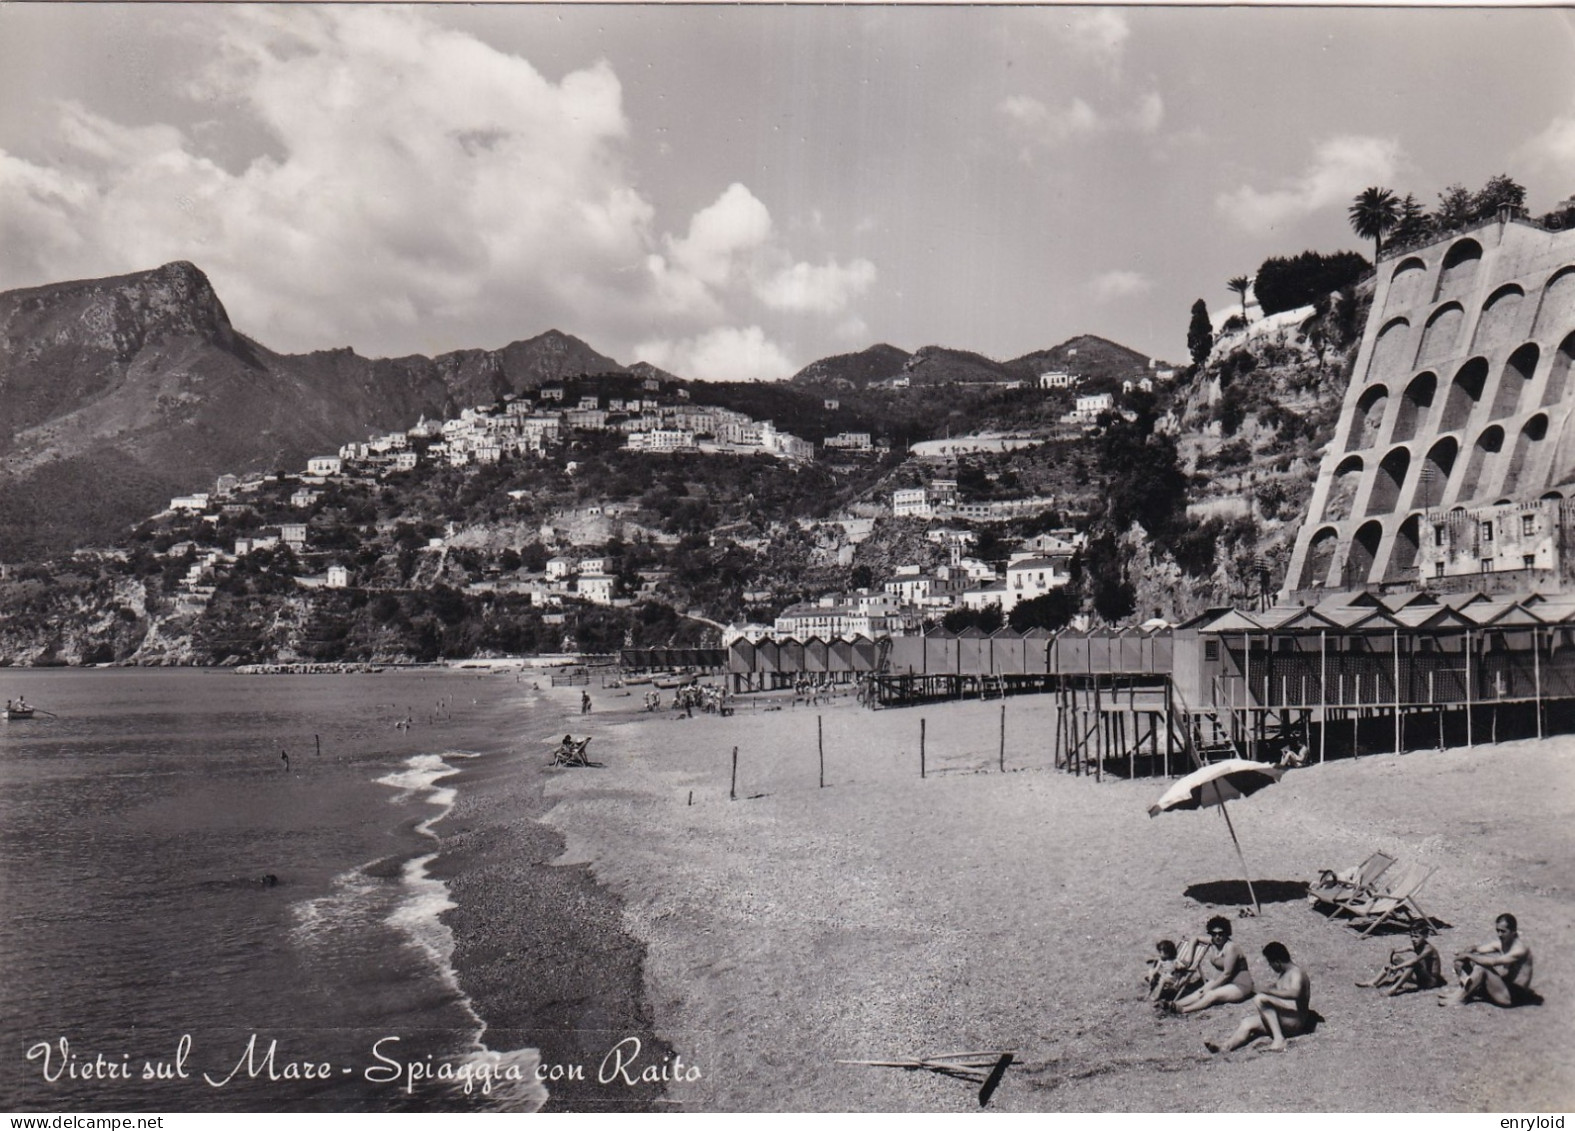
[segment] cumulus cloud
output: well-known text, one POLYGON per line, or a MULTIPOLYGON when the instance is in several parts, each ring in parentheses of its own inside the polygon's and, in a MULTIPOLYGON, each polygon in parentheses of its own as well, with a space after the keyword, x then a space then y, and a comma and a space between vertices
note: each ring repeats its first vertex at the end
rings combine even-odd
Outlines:
POLYGON ((602 61, 549 80, 526 59, 434 23, 418 9, 295 5, 278 8, 219 6, 192 18, 212 65, 194 75, 170 77, 197 107, 244 118, 267 152, 217 162, 206 140, 225 133, 226 116, 184 130, 168 124, 129 126, 80 105, 58 105, 54 152, 34 160, 0 151, 0 288, 144 269, 187 258, 208 272, 238 326, 276 349, 301 350, 343 344, 383 355, 501 344, 555 326, 581 334, 615 356, 663 324, 707 364, 728 347, 758 370, 791 368, 761 334, 750 356, 748 332, 710 327, 747 324, 772 307, 837 318, 872 283, 872 264, 803 264, 777 233, 766 205, 741 184, 731 184, 678 234, 663 234, 626 158, 630 128, 618 76, 602 61))
POLYGON ((1163 122, 1165 110, 1163 100, 1159 92, 1150 92, 1141 98, 1129 118, 1131 126, 1139 132, 1151 134, 1157 131, 1163 122))
POLYGON ((767 338, 760 326, 751 325, 747 327, 718 327, 693 337, 675 341, 660 339, 641 343, 635 348, 638 357, 660 368, 701 380, 760 381, 780 380, 792 375, 796 369, 781 349, 767 338))
POLYGON ((756 293, 765 304, 773 309, 833 314, 846 310, 854 299, 866 292, 875 281, 877 269, 866 259, 857 259, 844 266, 834 261, 818 266, 805 262, 794 263, 760 280, 756 287, 756 293))
POLYGON ((1266 192, 1246 184, 1217 196, 1217 210, 1234 220, 1242 229, 1255 234, 1266 234, 1282 224, 1296 220, 1333 205, 1343 206, 1366 186, 1393 181, 1402 157, 1398 141, 1365 136, 1338 136, 1320 143, 1309 166, 1296 178, 1266 192))
POLYGON ((1090 282, 1090 289, 1094 296, 1102 301, 1107 301, 1137 295, 1151 290, 1153 286, 1152 280, 1142 273, 1128 270, 1111 270, 1097 276, 1090 282))
POLYGON ((1567 179, 1575 178, 1575 106, 1568 111, 1554 118, 1545 129, 1519 148, 1519 157, 1535 168, 1548 170, 1567 179))

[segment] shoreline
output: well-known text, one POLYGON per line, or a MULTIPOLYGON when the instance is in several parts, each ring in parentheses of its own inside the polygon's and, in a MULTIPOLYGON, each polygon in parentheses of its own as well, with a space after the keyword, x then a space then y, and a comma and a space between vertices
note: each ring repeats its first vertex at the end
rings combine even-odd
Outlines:
MULTIPOLYGON (((642 1040, 644 1062, 662 1057, 642 977, 647 947, 624 930, 622 899, 600 883, 588 865, 562 865, 563 836, 541 820, 554 803, 546 796, 548 746, 531 733, 520 734, 512 750, 484 757, 447 779, 458 791, 454 807, 443 821, 441 849, 428 874, 446 884, 454 907, 442 915, 456 939, 453 961, 459 983, 486 1026, 485 1043, 494 1050, 538 1048, 549 1096, 541 1111, 614 1112, 657 1110, 663 1106, 662 1085, 598 1082, 598 1071, 611 1049, 631 1036, 642 1040), (555 1068, 580 1067, 584 1079, 550 1079, 555 1068)), ((522 721, 545 735, 566 722, 546 693, 524 686, 522 721)))
POLYGON ((1575 737, 1367 757, 1294 770, 1277 786, 1231 807, 1263 906, 1262 918, 1239 918, 1240 867, 1216 813, 1146 814, 1166 779, 1076 779, 1049 767, 1053 706, 1029 696, 1005 701, 1006 773, 998 771, 1000 701, 869 712, 846 700, 800 710, 739 697, 733 718, 647 713, 593 689, 596 770, 558 773, 545 788, 546 820, 566 841, 561 864, 586 866, 624 902, 623 923, 646 946, 645 983, 657 1032, 705 1078, 669 1089, 685 1109, 741 1111, 977 1111, 967 1085, 935 1076, 837 1064, 966 1048, 1014 1049, 1019 1057, 990 1105, 997 1110, 1565 1110, 1575 1096, 1575 1070, 1563 1053, 1575 1036, 1567 1004, 1575 982, 1562 957, 1575 941, 1575 894, 1566 877, 1575 853, 1575 737), (1403 935, 1367 938, 1308 909, 1299 891, 1322 868, 1348 868, 1376 849, 1434 869, 1419 897, 1424 910, 1448 923, 1436 944, 1447 954, 1490 938, 1493 915, 1514 910, 1535 953, 1542 1008, 1441 1010, 1428 995, 1383 999, 1352 984, 1376 972, 1403 935), (1138 977, 1158 938, 1197 932, 1213 913, 1231 916, 1259 980, 1272 978, 1258 952, 1269 938, 1284 941, 1314 979, 1313 1006, 1329 1020, 1280 1057, 1250 1051, 1211 1059, 1201 1038, 1220 1039, 1239 1021, 1239 1006, 1162 1019, 1147 1004, 1138 977), (928 778, 918 776, 919 720, 928 721, 928 778), (731 747, 741 748, 737 800, 729 800, 731 747), (819 744, 826 748, 826 787, 818 786, 819 744))

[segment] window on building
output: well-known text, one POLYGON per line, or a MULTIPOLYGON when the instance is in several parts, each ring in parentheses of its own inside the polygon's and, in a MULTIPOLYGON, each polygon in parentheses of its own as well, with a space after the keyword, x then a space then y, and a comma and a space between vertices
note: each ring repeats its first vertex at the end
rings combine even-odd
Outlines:
POLYGON ((1481 523, 1481 539, 1485 542, 1491 542, 1493 539, 1493 525, 1491 521, 1481 523))
POLYGON ((1535 567, 1535 555, 1527 554, 1522 557, 1523 568, 1527 569, 1531 569, 1535 567))
POLYGON ((1434 573, 1435 577, 1444 577, 1445 564, 1441 561, 1434 563, 1434 573))
POLYGON ((1524 514, 1521 519, 1521 532, 1523 536, 1529 536, 1535 534, 1535 516, 1531 514, 1524 514))
POLYGON ((1216 640, 1210 640, 1205 642, 1204 647, 1204 660, 1211 662, 1218 661, 1219 657, 1219 642, 1216 640))
POLYGON ((1441 524, 1434 525, 1435 541, 1435 545, 1443 546, 1444 542, 1444 537, 1445 527, 1441 524))
POLYGON ((1494 559, 1490 557, 1481 559, 1481 572, 1486 573, 1493 572, 1494 564, 1494 559))

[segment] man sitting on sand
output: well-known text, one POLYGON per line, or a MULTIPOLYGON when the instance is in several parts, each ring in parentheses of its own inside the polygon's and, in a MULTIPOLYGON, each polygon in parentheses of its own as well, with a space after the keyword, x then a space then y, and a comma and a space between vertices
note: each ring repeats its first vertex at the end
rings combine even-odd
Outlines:
POLYGON ((1416 922, 1410 927, 1411 949, 1391 952, 1389 964, 1373 979, 1354 983, 1359 987, 1366 988, 1388 986, 1388 997, 1412 991, 1442 987, 1446 983, 1443 976, 1441 958, 1437 950, 1428 940, 1430 929, 1426 923, 1416 922))
POLYGON ((1497 939, 1454 956, 1454 970, 1461 984, 1439 997, 1439 1005, 1460 1005, 1473 1000, 1486 1000, 1504 1008, 1539 1000, 1531 990, 1534 957, 1525 942, 1518 937, 1518 924, 1514 915, 1505 912, 1494 921, 1497 939))
MULTIPOLYGON (((1223 1052, 1238 1049, 1265 1035, 1271 1037, 1270 1050, 1279 1051, 1286 1049, 1288 1037, 1311 1032, 1313 1016, 1309 1006, 1311 984, 1307 975, 1292 962, 1287 948, 1279 941, 1272 941, 1263 948, 1262 954, 1277 975, 1277 980, 1268 992, 1255 994, 1252 999, 1256 1014, 1244 1019, 1224 1047, 1223 1052)), ((1205 1045, 1212 1054, 1223 1050, 1213 1041, 1205 1040, 1205 1045)))
POLYGON ((1210 948, 1194 966, 1206 970, 1205 962, 1217 971, 1201 988, 1175 1001, 1174 1008, 1181 1013, 1193 1013, 1221 1004, 1244 1001, 1252 997, 1255 988, 1245 953, 1231 938, 1231 922, 1222 916, 1215 916, 1207 921, 1208 938, 1195 940, 1201 944, 1207 944, 1210 948))

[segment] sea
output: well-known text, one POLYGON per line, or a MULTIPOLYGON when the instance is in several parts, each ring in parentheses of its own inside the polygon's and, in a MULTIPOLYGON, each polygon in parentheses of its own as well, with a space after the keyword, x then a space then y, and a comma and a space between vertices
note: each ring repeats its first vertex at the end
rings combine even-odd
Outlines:
POLYGON ((204 669, 0 669, 0 694, 41 708, 36 719, 0 722, 0 1101, 10 1111, 531 1111, 545 1102, 534 1048, 493 1048, 451 965, 454 940, 440 913, 451 904, 446 886, 427 872, 439 847, 434 828, 455 801, 455 774, 478 759, 516 759, 540 740, 526 674, 433 668, 332 675, 251 675, 204 669))

